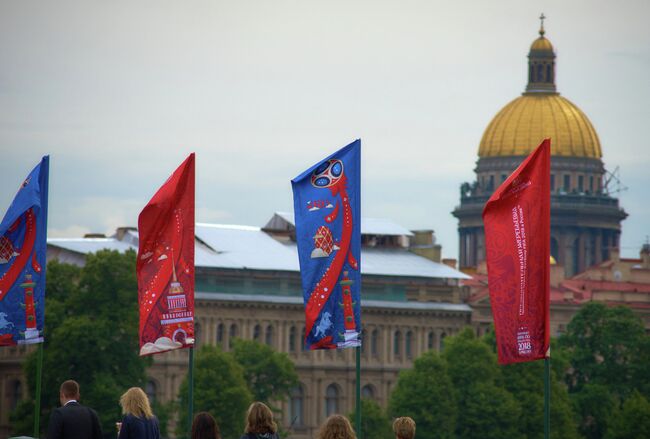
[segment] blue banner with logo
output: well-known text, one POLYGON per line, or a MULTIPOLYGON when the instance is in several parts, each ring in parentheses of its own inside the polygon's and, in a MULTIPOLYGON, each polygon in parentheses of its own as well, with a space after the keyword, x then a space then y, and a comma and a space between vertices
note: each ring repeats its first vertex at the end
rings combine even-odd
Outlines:
POLYGON ((46 256, 49 156, 45 156, 19 187, 18 192, 0 224, 0 346, 37 343, 43 342, 45 280, 46 256))
POLYGON ((360 292, 361 286, 360 263, 360 140, 356 140, 307 170, 292 180, 296 233, 306 317, 304 344, 310 349, 332 349, 359 346, 361 326, 360 315, 360 292))

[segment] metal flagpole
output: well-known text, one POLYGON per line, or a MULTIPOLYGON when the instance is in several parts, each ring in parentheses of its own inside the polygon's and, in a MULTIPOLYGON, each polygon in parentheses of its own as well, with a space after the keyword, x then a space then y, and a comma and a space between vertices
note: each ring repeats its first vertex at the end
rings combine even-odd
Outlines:
POLYGON ((361 346, 357 346, 356 349, 356 428, 357 438, 362 439, 361 428, 361 385, 360 381, 361 369, 360 365, 361 361, 361 346))
POLYGON ((544 410, 544 439, 550 439, 550 397, 551 393, 550 384, 550 355, 544 358, 544 410))
POLYGON ((39 343, 37 358, 37 365, 36 392, 34 406, 34 438, 38 438, 40 431, 40 420, 41 398, 42 364, 43 366, 43 342, 39 343))
POLYGON ((188 410, 188 438, 192 437, 191 436, 191 432, 193 417, 193 386, 194 382, 193 378, 194 360, 194 348, 193 346, 189 348, 189 364, 188 387, 188 395, 189 399, 188 410))

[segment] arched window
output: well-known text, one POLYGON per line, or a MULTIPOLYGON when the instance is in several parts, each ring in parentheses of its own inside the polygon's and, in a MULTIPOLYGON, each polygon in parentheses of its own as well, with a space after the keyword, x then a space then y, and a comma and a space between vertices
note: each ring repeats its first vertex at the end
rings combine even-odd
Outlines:
POLYGON ((289 352, 295 352, 296 350, 296 341, 297 331, 296 329, 293 325, 290 329, 289 334, 289 352))
POLYGON ((439 351, 442 351, 444 348, 444 339, 446 336, 447 335, 443 332, 440 336, 439 349, 439 351))
POLYGON ((412 347, 413 341, 413 332, 409 330, 406 334, 405 344, 406 356, 408 358, 412 358, 413 350, 413 345, 412 347))
POLYGON ((224 332, 225 330, 224 325, 223 323, 219 323, 217 327, 216 341, 219 346, 223 347, 224 332))
POLYGON ((428 334, 427 344, 427 348, 430 350, 434 348, 434 332, 432 331, 431 330, 428 334))
POLYGON ((12 410, 15 409, 23 397, 22 383, 18 380, 14 380, 11 385, 11 394, 10 407, 12 410))
POLYGON ((552 73, 552 68, 551 64, 547 64, 546 67, 546 82, 553 82, 552 73))
POLYGON ((253 333, 253 340, 259 342, 261 337, 261 327, 258 323, 257 325, 255 325, 253 333))
POLYGON ((537 78, 536 77, 536 82, 543 82, 543 65, 541 64, 537 64, 536 68, 537 78))
POLYGON ((371 342, 371 353, 373 356, 377 356, 378 354, 379 335, 379 331, 376 329, 374 329, 371 334, 371 339, 370 344, 371 342))
POLYGON ((289 417, 290 425, 297 427, 304 425, 304 395, 303 386, 299 384, 299 385, 295 387, 290 390, 289 417))
POLYGON ((326 388, 325 402, 326 416, 330 416, 339 412, 339 389, 335 384, 331 384, 326 388))
POLYGON ((401 335, 400 331, 396 331, 394 334, 394 344, 393 342, 394 354, 398 358, 401 354, 401 348, 400 343, 401 335))
POLYGON ((229 332, 229 348, 231 348, 233 344, 234 339, 238 336, 238 329, 236 324, 231 324, 229 332))
POLYGON ((156 400, 156 395, 157 387, 155 381, 154 381, 150 379, 146 383, 145 388, 145 392, 151 404, 154 404, 156 400))
POLYGON ((265 343, 270 346, 273 344, 273 328, 270 324, 266 329, 265 339, 265 343))
POLYGON ((361 390, 361 394, 362 398, 370 399, 374 399, 375 397, 375 392, 373 386, 369 384, 366 384, 361 390))

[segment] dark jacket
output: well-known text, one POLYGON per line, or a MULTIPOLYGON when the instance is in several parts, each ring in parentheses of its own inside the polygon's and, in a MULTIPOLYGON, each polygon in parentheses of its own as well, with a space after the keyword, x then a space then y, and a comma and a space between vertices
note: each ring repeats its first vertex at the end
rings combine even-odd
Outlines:
POLYGON ((252 433, 245 433, 239 438, 242 439, 279 439, 279 437, 277 433, 262 433, 258 434, 252 433))
POLYGON ((122 424, 118 439, 160 439, 159 425, 156 417, 148 418, 142 418, 127 414, 122 420, 122 424))
POLYGON ((51 414, 48 426, 47 435, 47 439, 102 439, 102 432, 98 417, 95 411, 76 402, 70 402, 64 406, 57 408, 51 414))

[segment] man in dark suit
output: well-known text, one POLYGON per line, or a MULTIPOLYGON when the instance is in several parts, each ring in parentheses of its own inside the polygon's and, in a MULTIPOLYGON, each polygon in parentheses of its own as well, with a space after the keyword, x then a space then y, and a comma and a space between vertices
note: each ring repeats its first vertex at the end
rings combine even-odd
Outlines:
POLYGON ((102 439, 102 433, 98 417, 96 412, 90 408, 80 405, 78 401, 80 396, 78 383, 72 380, 68 380, 63 383, 60 388, 60 400, 62 407, 56 409, 51 413, 47 434, 47 439, 102 439))

